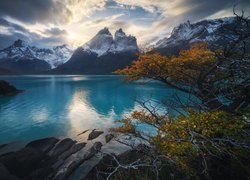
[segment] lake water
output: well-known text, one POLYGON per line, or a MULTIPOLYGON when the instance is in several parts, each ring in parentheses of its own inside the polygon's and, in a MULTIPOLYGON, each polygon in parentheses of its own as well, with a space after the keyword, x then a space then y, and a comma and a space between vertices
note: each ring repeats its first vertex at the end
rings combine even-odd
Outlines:
POLYGON ((0 143, 20 141, 28 141, 40 138, 52 136, 59 137, 74 137, 79 133, 89 128, 104 129, 115 125, 114 121, 130 113, 131 111, 139 108, 135 101, 135 98, 161 100, 167 98, 175 90, 167 88, 163 84, 156 82, 150 82, 144 85, 138 82, 134 83, 125 83, 120 76, 71 76, 66 75, 60 76, 41 75, 32 76, 28 76, 0 76, 0 78, 8 81, 19 89, 25 90, 24 92, 15 96, 4 97, 0 97, 0 143))

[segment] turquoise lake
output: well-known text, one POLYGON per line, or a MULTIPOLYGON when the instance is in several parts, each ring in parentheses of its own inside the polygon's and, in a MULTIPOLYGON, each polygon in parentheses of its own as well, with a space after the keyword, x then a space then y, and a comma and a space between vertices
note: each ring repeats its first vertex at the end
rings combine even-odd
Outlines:
POLYGON ((79 133, 87 129, 106 129, 115 125, 114 121, 128 114, 134 110, 140 108, 134 99, 152 99, 158 101, 164 100, 176 91, 171 89, 160 83, 152 81, 145 84, 138 82, 130 83, 124 82, 120 76, 100 76, 68 75, 57 76, 47 75, 29 75, 27 76, 0 76, 0 79, 6 80, 20 89, 26 90, 24 92, 15 96, 0 97, 0 144, 8 142, 22 141, 26 142, 35 139, 52 136, 57 137, 74 137, 79 133))

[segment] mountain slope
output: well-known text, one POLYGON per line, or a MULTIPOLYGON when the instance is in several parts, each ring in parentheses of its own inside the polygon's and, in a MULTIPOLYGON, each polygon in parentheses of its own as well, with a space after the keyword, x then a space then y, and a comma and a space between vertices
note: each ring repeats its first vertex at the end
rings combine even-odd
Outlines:
POLYGON ((5 68, 17 73, 33 73, 41 71, 45 71, 58 66, 66 62, 70 57, 72 53, 72 49, 71 51, 67 46, 68 45, 57 46, 52 49, 41 48, 33 47, 35 46, 30 46, 25 42, 19 39, 20 40, 15 41, 12 45, 2 50, 0 50, 0 67, 5 68))
POLYGON ((237 38, 236 34, 229 30, 234 28, 237 22, 235 17, 227 17, 225 18, 216 19, 210 20, 205 20, 192 24, 188 21, 174 28, 170 36, 162 39, 159 41, 152 47, 150 47, 154 49, 150 52, 159 52, 165 55, 169 55, 176 54, 182 49, 189 48, 192 43, 201 42, 208 42, 210 48, 215 49, 226 45, 229 41, 237 38))
POLYGON ((0 68, 0 75, 7 75, 12 74, 14 73, 9 70, 4 68, 0 68))
POLYGON ((71 58, 64 64, 55 69, 49 71, 49 73, 62 74, 110 74, 114 71, 118 69, 123 68, 131 64, 132 61, 136 59, 139 51, 136 40, 135 36, 128 36, 120 29, 116 31, 114 38, 107 28, 104 28, 97 33, 91 40, 82 46, 77 49, 73 54, 71 58))

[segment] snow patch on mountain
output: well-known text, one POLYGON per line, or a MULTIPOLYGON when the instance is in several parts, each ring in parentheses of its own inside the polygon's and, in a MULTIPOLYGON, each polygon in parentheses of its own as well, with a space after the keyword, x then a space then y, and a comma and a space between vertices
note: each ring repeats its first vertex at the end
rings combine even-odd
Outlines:
POLYGON ((136 39, 135 37, 130 35, 126 35, 121 28, 115 32, 115 34, 114 39, 111 33, 109 32, 108 28, 103 28, 105 29, 100 30, 91 40, 82 46, 83 51, 86 51, 90 53, 96 53, 98 57, 105 55, 109 53, 113 53, 113 54, 122 52, 131 51, 136 52, 139 50, 137 44, 136 39))
POLYGON ((170 36, 170 37, 159 40, 154 46, 154 48, 164 48, 182 44, 187 42, 191 43, 203 41, 214 41, 218 40, 222 37, 220 33, 217 33, 218 29, 223 26, 225 25, 232 24, 236 18, 232 17, 225 17, 227 18, 222 18, 209 20, 205 20, 192 24, 189 21, 185 22, 174 28, 170 36))

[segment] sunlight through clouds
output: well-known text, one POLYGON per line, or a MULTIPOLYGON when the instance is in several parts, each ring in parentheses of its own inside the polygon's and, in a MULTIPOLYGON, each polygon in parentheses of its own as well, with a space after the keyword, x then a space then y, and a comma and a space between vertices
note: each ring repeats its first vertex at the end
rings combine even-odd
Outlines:
MULTIPOLYGON (((232 7, 236 4, 239 9, 243 9, 249 13, 250 2, 246 0, 223 0, 219 1, 215 0, 206 1, 188 0, 123 0, 35 0, 37 1, 29 0, 24 1, 12 0, 2 0, 0 7, 0 30, 2 33, 3 42, 11 44, 13 40, 18 36, 30 41, 34 44, 42 46, 52 46, 66 43, 76 48, 89 40, 102 28, 107 27, 113 32, 121 27, 127 34, 131 34, 137 37, 138 44, 144 46, 169 35, 174 27, 188 20, 195 22, 207 18, 217 18, 232 15, 232 7), (14 30, 12 25, 12 31, 6 33, 6 29, 10 29, 8 24, 1 25, 1 19, 6 20, 11 23, 24 28, 20 30, 14 30), (22 8, 16 8, 13 3, 14 3, 22 8), (48 33, 53 30, 55 33, 48 33)), ((0 43, 0 47, 8 45, 0 43)))

